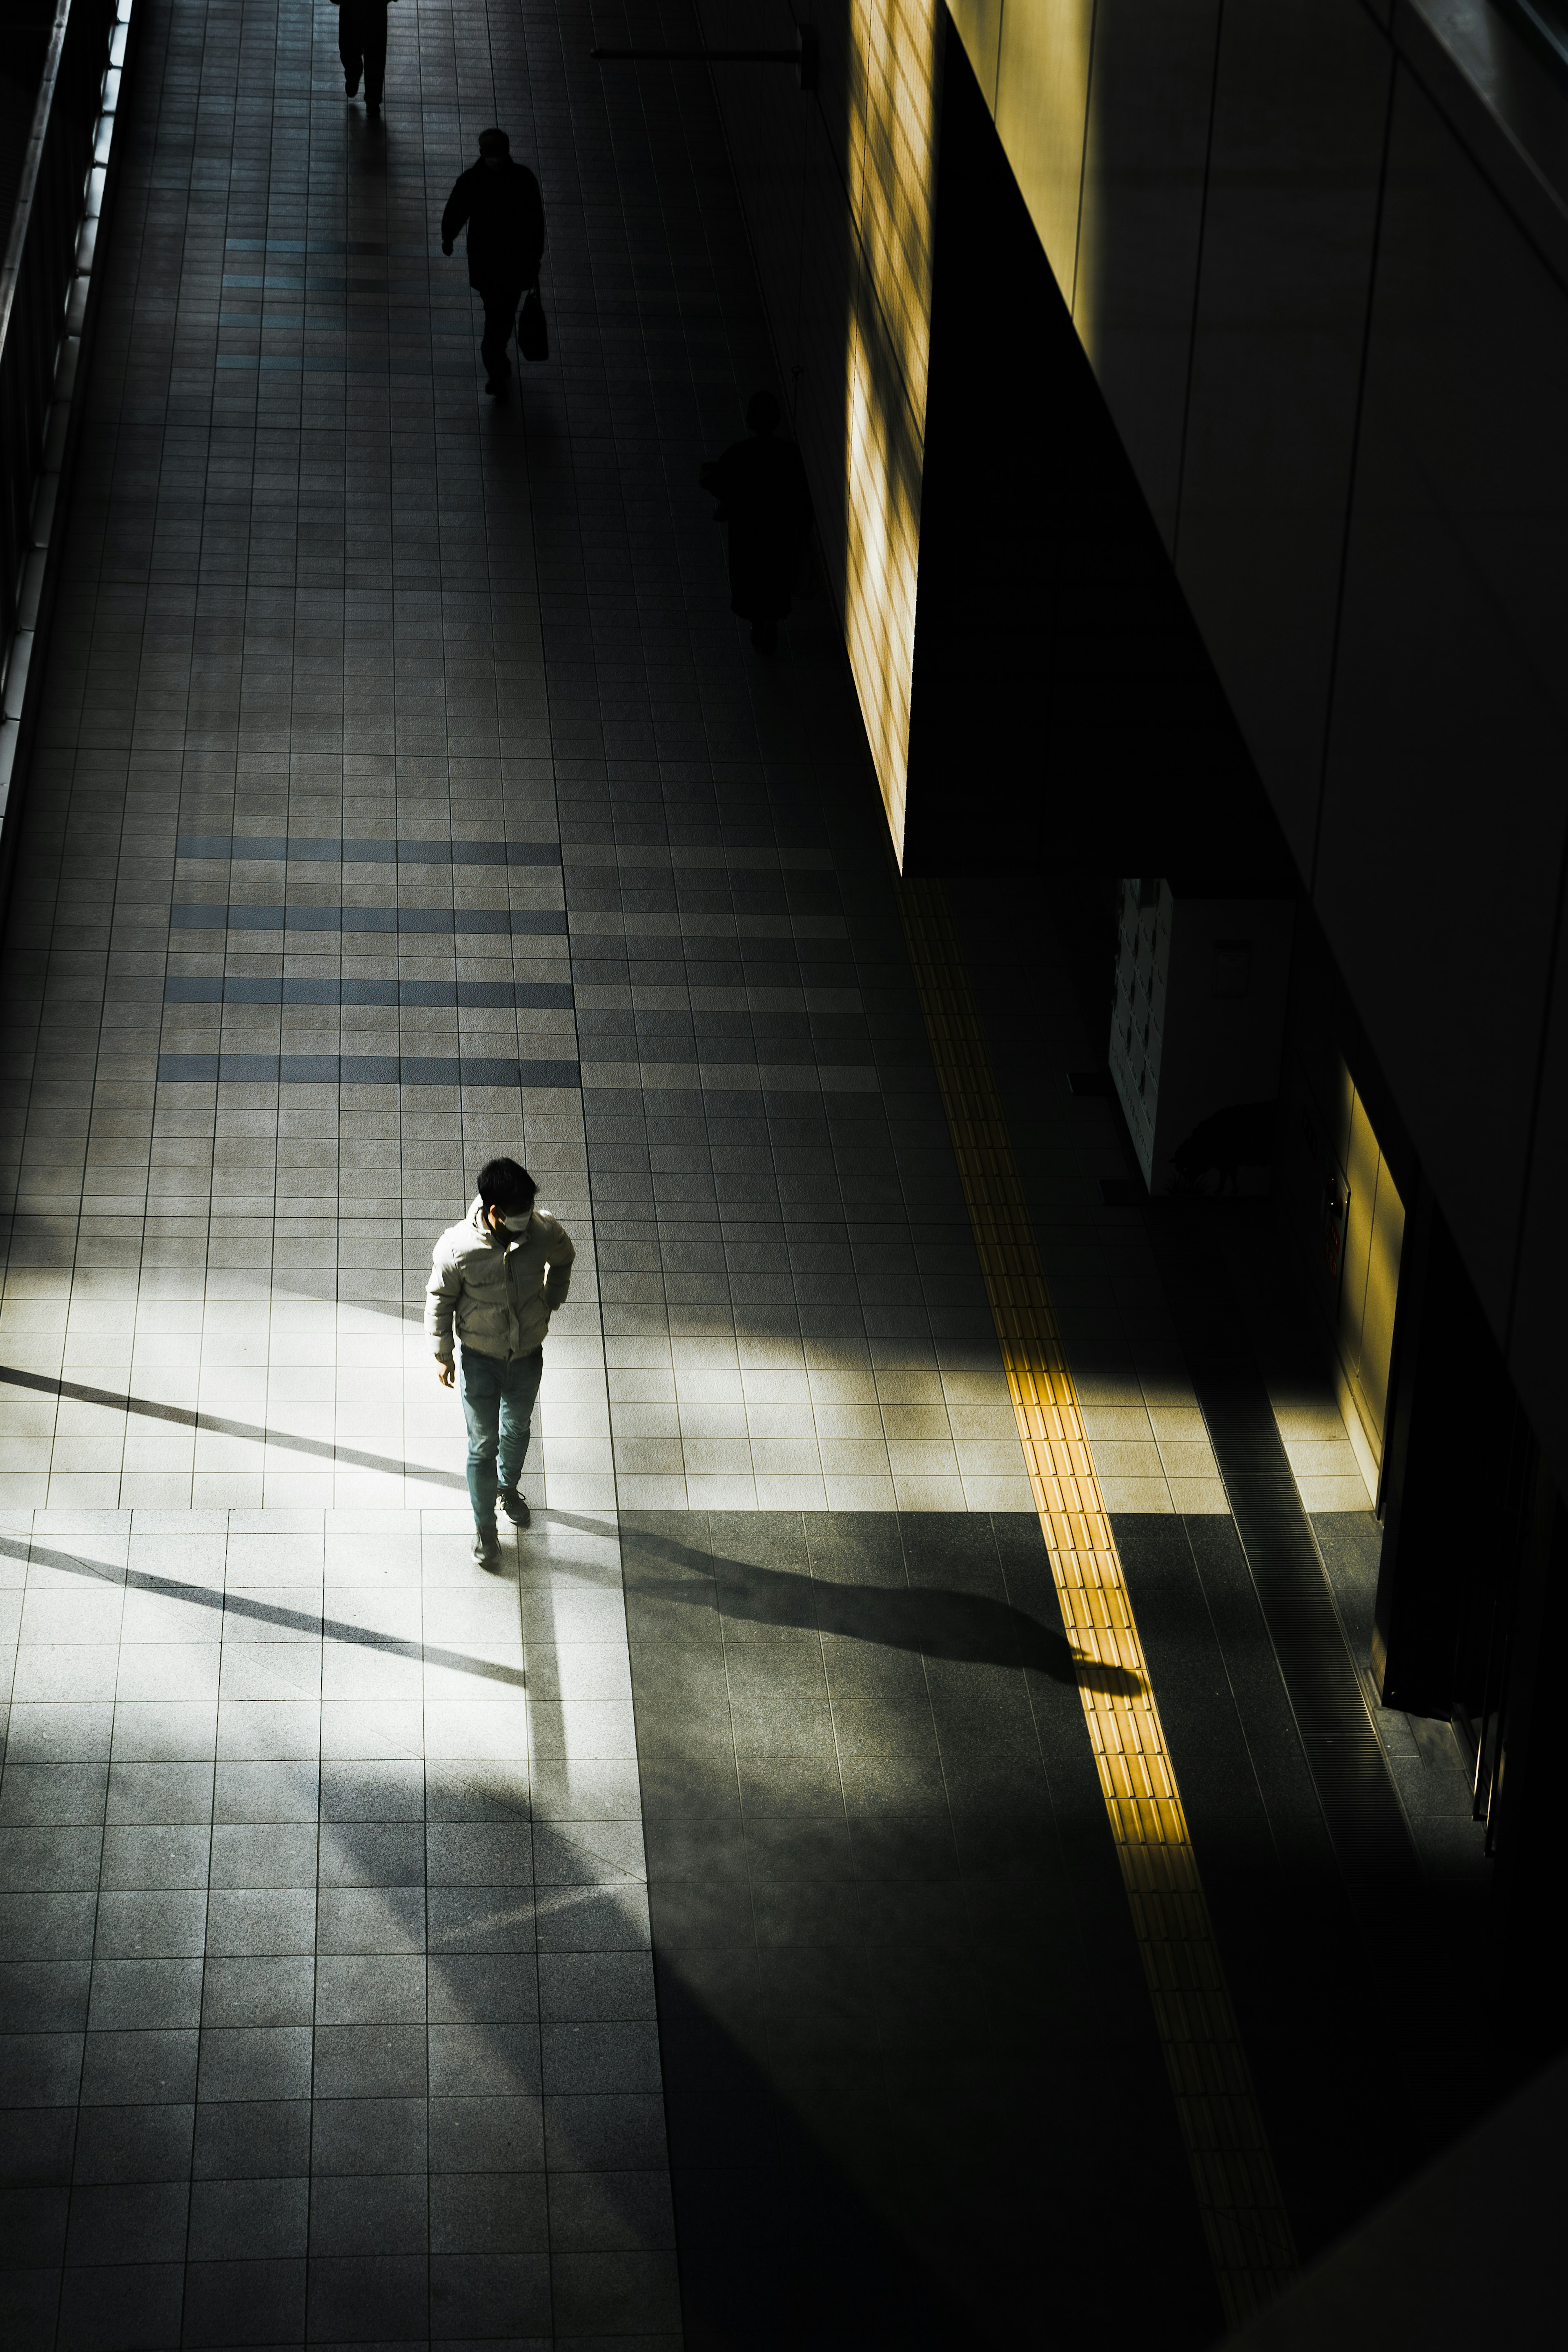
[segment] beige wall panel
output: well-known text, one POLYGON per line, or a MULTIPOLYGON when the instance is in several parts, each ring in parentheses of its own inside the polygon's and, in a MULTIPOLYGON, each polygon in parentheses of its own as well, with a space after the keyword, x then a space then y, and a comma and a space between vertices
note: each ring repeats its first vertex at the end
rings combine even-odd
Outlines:
POLYGON ((1075 280, 1093 21, 1093 0, 1006 0, 1001 30, 995 118, 1002 142, 1061 290, 1071 303, 1075 280))
POLYGON ((844 417, 846 535, 843 606, 849 659, 896 853, 901 861, 905 829, 906 786, 919 541, 922 451, 901 393, 898 357, 865 278, 855 289, 847 356, 844 417))
POLYGON ((847 65, 849 198, 855 244, 845 358, 844 408, 847 517, 843 607, 850 660, 896 851, 902 854, 931 311, 940 34, 945 18, 940 0, 852 0, 847 65))
POLYGON ((867 291, 880 313, 903 381, 903 396, 918 437, 923 437, 931 307, 938 73, 936 38, 942 12, 936 0, 857 0, 852 12, 848 88, 850 202, 867 291))
POLYGON ((1350 1194, 1341 1289, 1340 1343, 1346 1368, 1353 1379, 1359 1375, 1363 1314, 1380 1156, 1377 1142, 1359 1096, 1353 1097, 1349 1148, 1344 1164, 1350 1194))
POLYGON ((1330 1140, 1342 1169, 1348 1171, 1351 1155, 1352 1124, 1357 1106, 1356 1091, 1348 1068, 1342 1058, 1338 1061, 1334 1091, 1331 1100, 1324 1107, 1329 1125, 1330 1140))
POLYGON ((1380 1150, 1364 1106, 1345 1071, 1342 1081, 1349 1109, 1348 1146, 1342 1160, 1350 1193, 1336 1341, 1345 1381, 1374 1464, 1382 1464, 1394 1319, 1405 1221, 1404 1204, 1380 1150))
POLYGON ((1173 545, 1217 36, 1218 0, 1097 0, 1073 312, 1075 325, 1168 549, 1173 545))
POLYGON ((949 11, 964 47, 983 96, 992 113, 995 113, 1000 36, 1004 10, 1003 0, 948 0, 949 11))
POLYGON ((1366 1412, 1375 1424, 1379 1452, 1385 1429, 1395 1309, 1405 1224, 1405 1207, 1385 1162, 1380 1162, 1363 1309, 1360 1379, 1366 1412))
MULTIPOLYGON (((830 584, 841 608, 850 661, 895 849, 902 853, 930 325, 940 52, 947 15, 939 0, 840 0, 820 11, 821 79, 817 96, 804 99, 787 76, 716 68, 715 84, 750 226, 785 392, 796 399, 795 426, 808 471, 830 584)), ((699 17, 710 45, 744 47, 786 37, 793 20, 771 6, 761 20, 739 0, 703 0, 699 17)))

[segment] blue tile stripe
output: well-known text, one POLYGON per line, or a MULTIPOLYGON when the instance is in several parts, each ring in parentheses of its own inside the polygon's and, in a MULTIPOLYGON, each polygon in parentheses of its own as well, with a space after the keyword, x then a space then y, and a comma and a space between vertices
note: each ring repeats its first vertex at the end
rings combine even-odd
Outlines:
POLYGON ((353 360, 262 354, 220 354, 215 361, 218 371, 305 373, 319 373, 337 375, 381 375, 418 377, 448 376, 455 378, 472 374, 472 368, 460 363, 435 364, 410 359, 394 363, 358 356, 353 360))
POLYGON ((274 979, 213 979, 170 977, 165 983, 164 1003, 176 1004, 214 1003, 449 1007, 468 1009, 574 1009, 574 989, 567 983, 402 982, 389 980, 274 979))
POLYGON ((232 237, 224 240, 226 251, 298 254, 326 254, 419 259, 444 259, 439 246, 419 245, 398 246, 370 240, 350 241, 336 240, 232 237))
POLYGON ((201 860, 229 859, 251 862, 321 862, 330 863, 560 866, 563 856, 559 841, 507 841, 442 838, 389 838, 258 836, 181 834, 176 842, 176 857, 201 860))
POLYGON ((306 357, 220 354, 216 358, 216 366, 219 371, 314 373, 346 373, 346 363, 341 359, 306 357))
MULTIPOLYGON (((403 272, 392 279, 310 272, 268 270, 263 273, 225 272, 222 282, 225 288, 247 290, 321 291, 330 292, 377 290, 395 294, 399 310, 424 307, 409 290, 425 282, 420 277, 403 272)), ((362 329, 366 323, 363 317, 355 322, 362 329)), ((470 314, 466 309, 462 315, 468 321, 470 314)), ((465 283, 461 290, 466 296, 469 290, 465 283)))
POLYGON ((159 1056, 159 1083, 201 1084, 229 1083, 323 1084, 581 1090, 580 1065, 575 1061, 534 1061, 468 1056, 438 1057, 289 1054, 163 1054, 159 1056))
MULTIPOLYGON (((219 326, 265 334, 283 333, 341 334, 348 331, 332 316, 331 305, 315 306, 307 301, 305 309, 284 311, 270 306, 270 293, 288 293, 297 303, 301 298, 301 287, 270 287, 265 310, 224 310, 219 313, 219 326)), ((432 316, 417 328, 400 326, 386 332, 401 341, 416 340, 427 332, 430 336, 474 341, 474 322, 466 315, 450 319, 432 316)), ((323 281, 310 281, 305 283, 303 296, 331 290, 323 281)))
POLYGON ((174 905, 170 918, 171 930, 229 930, 456 935, 459 933, 565 937, 567 929, 565 914, 552 909, 375 908, 215 902, 199 902, 174 905))

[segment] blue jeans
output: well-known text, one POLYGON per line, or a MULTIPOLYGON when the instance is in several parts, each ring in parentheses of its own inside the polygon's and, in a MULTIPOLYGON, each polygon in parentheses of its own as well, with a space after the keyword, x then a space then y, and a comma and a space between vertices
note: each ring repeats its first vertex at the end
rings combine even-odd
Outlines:
POLYGON ((467 1475, 476 1523, 482 1533, 493 1530, 499 1492, 516 1489, 530 1444, 531 1414, 542 1377, 542 1347, 528 1354, 504 1360, 466 1349, 458 1350, 458 1381, 468 1436, 467 1475))

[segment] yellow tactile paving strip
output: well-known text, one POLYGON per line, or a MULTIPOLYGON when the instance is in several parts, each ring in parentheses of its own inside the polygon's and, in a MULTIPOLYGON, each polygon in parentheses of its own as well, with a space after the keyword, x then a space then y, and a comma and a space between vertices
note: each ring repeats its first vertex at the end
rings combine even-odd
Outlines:
POLYGON ((958 942, 940 882, 902 881, 900 905, 930 1040, 1065 1624, 1077 1655, 1102 1671, 1080 1679, 1080 1695, 1215 2272, 1229 2320, 1237 2325, 1267 2304, 1296 2270, 1295 2248, 1235 2017, 1163 1731, 1054 1314, 958 942))

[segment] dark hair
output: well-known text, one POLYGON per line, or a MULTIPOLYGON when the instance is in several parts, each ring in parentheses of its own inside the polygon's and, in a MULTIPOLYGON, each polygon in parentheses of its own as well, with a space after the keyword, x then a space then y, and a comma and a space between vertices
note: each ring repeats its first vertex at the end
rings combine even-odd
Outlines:
POLYGON ((749 402, 746 412, 746 421, 749 428, 754 432, 765 434, 776 431, 780 422, 780 412, 777 401, 772 394, 764 390, 755 393, 749 402))
POLYGON ((486 1209, 499 1207, 503 1211, 532 1205, 538 1191, 536 1182, 523 1167, 510 1158, 501 1157, 488 1161, 479 1174, 478 1186, 481 1205, 486 1209))
POLYGON ((510 135, 500 128, 491 127, 480 132, 478 144, 480 153, 498 148, 504 152, 510 154, 510 135))

